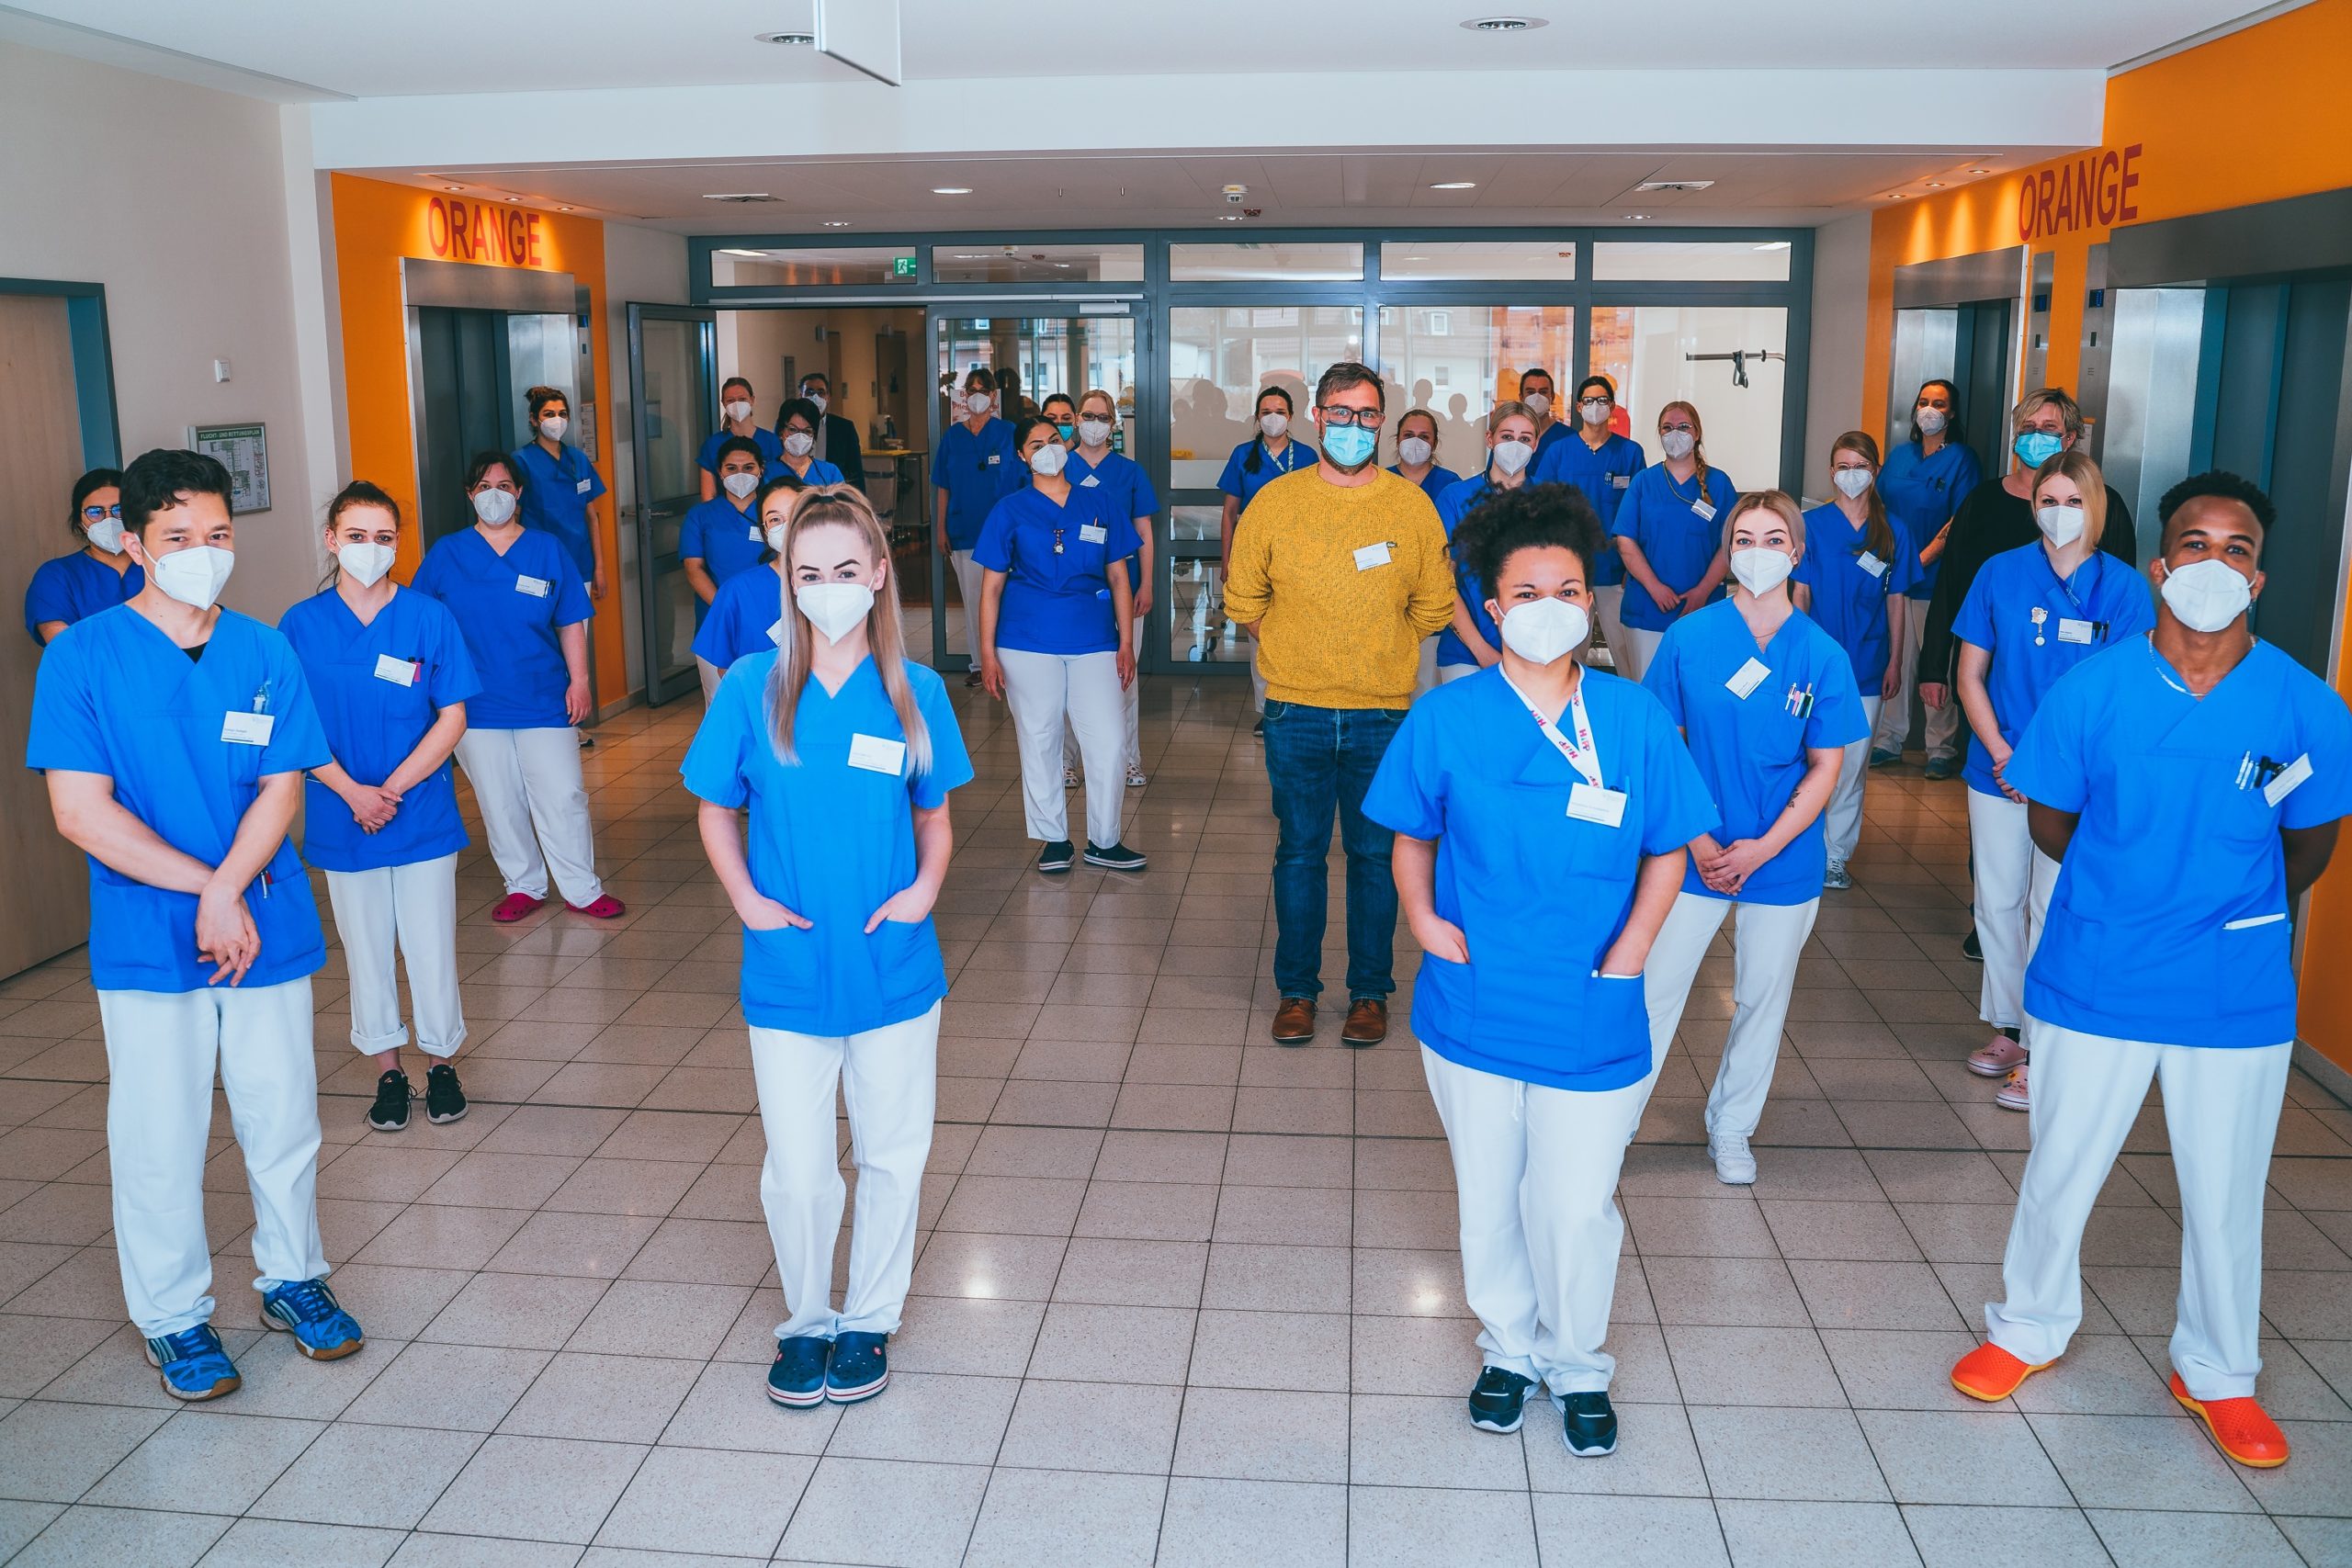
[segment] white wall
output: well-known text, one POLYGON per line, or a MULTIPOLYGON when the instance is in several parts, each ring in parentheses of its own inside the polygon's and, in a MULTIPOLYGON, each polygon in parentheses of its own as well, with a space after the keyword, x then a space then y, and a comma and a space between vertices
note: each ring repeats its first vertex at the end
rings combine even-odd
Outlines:
POLYGON ((190 423, 266 423, 274 508, 239 518, 239 567, 224 596, 232 606, 270 621, 316 587, 318 554, 313 525, 334 476, 313 476, 298 363, 279 106, 15 45, 0 53, 0 276, 104 284, 124 457, 161 446, 184 446, 190 423), (233 378, 215 384, 213 360, 230 360, 233 378))
POLYGON ((605 307, 610 390, 603 400, 610 419, 614 472, 608 476, 619 519, 619 588, 624 621, 627 681, 631 693, 644 686, 643 635, 635 518, 634 391, 629 372, 628 308, 629 302, 683 304, 689 300, 686 242, 682 235, 628 224, 605 224, 605 307))
MULTIPOLYGON (((1804 467, 1804 495, 1814 500, 1829 498, 1829 446, 1843 433, 1860 426, 1863 403, 1862 366, 1866 331, 1871 215, 1863 212, 1815 230, 1804 467)), ((1871 433, 1883 443, 1883 432, 1871 433)))

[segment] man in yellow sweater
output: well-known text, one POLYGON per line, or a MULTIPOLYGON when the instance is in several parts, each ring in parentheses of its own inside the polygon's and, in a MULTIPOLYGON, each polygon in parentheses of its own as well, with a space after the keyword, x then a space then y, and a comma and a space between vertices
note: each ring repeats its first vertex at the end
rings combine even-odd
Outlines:
POLYGON ((1278 936, 1273 966, 1281 1002, 1272 1030, 1276 1043, 1296 1046, 1312 1039, 1326 918, 1329 849, 1336 809, 1347 860, 1348 987, 1351 1003, 1341 1039, 1366 1047, 1385 1038, 1398 902, 1390 865, 1393 833, 1363 816, 1363 798, 1413 695, 1422 639, 1451 623, 1456 591, 1437 511, 1419 486, 1377 466, 1384 386, 1371 367, 1351 362, 1331 366, 1317 382, 1313 414, 1321 455, 1316 467, 1273 480, 1258 492, 1232 541, 1225 611, 1256 636, 1267 691, 1263 741, 1279 834, 1272 879, 1278 936))

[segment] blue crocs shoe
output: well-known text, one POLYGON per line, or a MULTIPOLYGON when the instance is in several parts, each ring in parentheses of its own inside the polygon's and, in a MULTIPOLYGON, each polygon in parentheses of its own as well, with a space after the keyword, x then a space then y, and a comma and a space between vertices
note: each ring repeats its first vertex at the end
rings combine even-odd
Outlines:
POLYGON ((189 1402, 209 1401, 240 1388, 242 1379, 209 1324, 199 1324, 174 1335, 145 1338, 145 1352, 150 1363, 159 1370, 163 1389, 173 1398, 189 1402))
POLYGON ((355 1353, 365 1344, 361 1326, 340 1305, 322 1279, 282 1283, 263 1295, 262 1324, 267 1329, 292 1333, 298 1351, 314 1360, 332 1360, 355 1353))
POLYGON ((868 1399, 882 1392, 888 1383, 887 1335, 860 1332, 842 1333, 835 1338, 826 1371, 824 1395, 829 1402, 845 1404, 868 1399))
POLYGON ((768 1397, 776 1404, 794 1408, 810 1408, 825 1402, 826 1366, 832 1342, 820 1336, 797 1336, 781 1339, 766 1380, 768 1397))

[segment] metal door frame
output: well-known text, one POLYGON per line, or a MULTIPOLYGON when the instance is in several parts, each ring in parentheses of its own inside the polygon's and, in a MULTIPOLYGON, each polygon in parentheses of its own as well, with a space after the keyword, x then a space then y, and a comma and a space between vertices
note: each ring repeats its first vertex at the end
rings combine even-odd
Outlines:
POLYGON ((631 395, 633 492, 631 511, 638 544, 640 634, 642 638, 646 705, 659 705, 700 685, 694 668, 664 681, 655 592, 666 560, 673 569, 679 564, 675 552, 660 558, 655 551, 657 498, 651 497, 646 408, 642 323, 649 320, 698 323, 699 393, 694 400, 695 412, 705 425, 716 429, 717 390, 716 308, 631 302, 628 304, 628 345, 631 395))

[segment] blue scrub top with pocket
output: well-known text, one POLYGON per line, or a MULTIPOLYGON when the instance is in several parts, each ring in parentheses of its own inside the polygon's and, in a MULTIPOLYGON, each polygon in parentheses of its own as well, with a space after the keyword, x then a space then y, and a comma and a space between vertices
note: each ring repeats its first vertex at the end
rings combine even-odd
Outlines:
MULTIPOLYGON (((1869 733, 1849 659, 1837 641, 1802 612, 1794 612, 1761 648, 1736 605, 1726 599, 1684 617, 1667 631, 1642 682, 1685 733, 1695 764, 1723 818, 1716 840, 1723 845, 1764 837, 1785 809, 1809 769, 1809 750, 1846 747, 1869 733)), ((1824 815, 1820 814, 1774 857, 1755 869, 1736 897, 1743 903, 1792 907, 1821 897, 1825 882, 1824 815)), ((1706 886, 1694 862, 1686 870, 1683 891, 1711 897, 1727 897, 1706 886)))
MULTIPOLYGON (((715 584, 721 588, 735 576, 759 562, 767 548, 757 509, 748 503, 740 509, 731 498, 724 494, 689 508, 681 524, 678 549, 680 559, 700 558, 715 584)), ((712 606, 695 598, 695 615, 697 630, 703 626, 712 606)))
POLYGON ((2253 1049, 2293 1041, 2298 1029, 2291 921, 2280 829, 2319 828, 2352 813, 2352 716, 2339 694, 2272 644, 2260 642, 2202 699, 2195 698, 2145 636, 2133 636, 2086 659, 2049 692, 2007 767, 2006 778, 2032 802, 2079 817, 2059 871, 2039 946, 2026 974, 2025 1004, 2032 1017, 2081 1033, 2171 1045, 2253 1049))
MULTIPOLYGON (((130 605, 101 612, 59 634, 40 663, 26 751, 27 766, 110 777, 114 799, 168 844, 213 867, 223 860, 266 776, 306 772, 333 759, 294 648, 277 630, 224 609, 197 660, 130 605)), ((179 994, 206 988, 218 964, 199 960, 194 946, 198 896, 161 889, 128 877, 91 856, 89 959, 96 988, 179 994)), ((262 949, 239 987, 255 989, 309 976, 323 965, 323 937, 311 886, 291 838, 281 842, 244 896, 262 949)))
POLYGON ((970 551, 996 502, 1025 479, 1027 471, 1016 454, 1012 423, 992 415, 977 434, 961 419, 948 426, 939 443, 933 473, 934 485, 948 494, 946 527, 951 550, 970 551))
POLYGON ((932 921, 882 923, 868 936, 865 924, 885 901, 914 882, 919 868, 911 812, 937 807, 975 775, 945 688, 935 671, 910 661, 904 667, 933 750, 929 772, 913 775, 905 730, 870 657, 831 695, 812 675, 795 711, 794 761, 779 760, 767 709, 769 679, 777 657, 773 651, 745 657, 723 680, 681 766, 684 785, 696 797, 730 809, 748 807, 748 865, 755 889, 810 921, 809 929, 743 930, 741 1008, 750 1025, 834 1039, 919 1018, 947 993, 943 958, 932 921))
POLYGON ((784 580, 772 561, 752 571, 740 572, 722 585, 693 640, 693 653, 723 671, 745 655, 779 649, 786 615, 795 613, 784 605, 784 580))
MULTIPOLYGON (((1461 520, 1494 490, 1488 474, 1483 472, 1461 481, 1436 498, 1435 506, 1449 542, 1449 558, 1453 567, 1457 595, 1467 609, 1473 624, 1490 649, 1500 649, 1499 630, 1485 607, 1487 589, 1471 578, 1458 555, 1452 553, 1450 543, 1461 520)), ((1450 625, 1438 633, 1437 663, 1441 666, 1476 665, 1477 661, 1450 625)))
POLYGON ((561 628, 591 619, 594 611, 584 586, 568 553, 549 534, 524 530, 502 557, 475 528, 469 527, 434 544, 412 582, 413 590, 441 601, 455 617, 476 671, 490 672, 492 682, 469 706, 469 728, 511 729, 571 727, 564 702, 571 680, 559 638, 561 628))
MULTIPOLYGON (((784 450, 781 438, 774 430, 756 426, 750 439, 756 445, 763 457, 763 480, 775 478, 784 468, 784 450)), ((734 436, 723 428, 706 438, 696 457, 699 468, 717 477, 719 447, 734 436)))
MULTIPOLYGON (((400 589, 365 626, 335 589, 330 588, 288 609, 278 626, 300 659, 334 761, 359 784, 380 786, 408 757, 446 707, 475 698, 483 688, 453 615, 441 603, 413 590, 400 589)), ((447 759, 432 773, 407 789, 392 819, 372 835, 360 829, 343 799, 315 778, 307 779, 302 850, 310 863, 332 872, 356 872, 430 861, 463 849, 469 839, 458 812, 450 761, 447 759)))
POLYGON ((78 549, 72 554, 45 562, 35 570, 26 591, 25 627, 38 646, 42 642, 38 627, 45 622, 62 621, 70 626, 134 597, 144 586, 143 570, 134 562, 119 573, 78 549))
MULTIPOLYGON (((1973 448, 1949 441, 1932 456, 1922 457, 1919 443, 1905 440, 1893 445, 1875 481, 1895 525, 1908 539, 1916 555, 1925 550, 1982 479, 1981 465, 1973 448)), ((1941 558, 1932 564, 1923 562, 1920 579, 1907 591, 1910 597, 1924 604, 1932 598, 1941 558)))
POLYGON ((1793 581, 1810 587, 1812 602, 1807 613, 1850 657, 1855 682, 1863 697, 1879 697, 1891 654, 1888 599, 1906 594, 1918 580, 1920 568, 1908 535, 1890 523, 1894 558, 1883 560, 1868 548, 1868 528, 1853 526, 1834 502, 1805 512, 1805 548, 1792 573, 1793 581))
MULTIPOLYGON (((1703 579, 1723 540, 1729 512, 1736 499, 1736 489, 1721 470, 1711 467, 1704 471, 1705 494, 1702 496, 1699 475, 1687 482, 1675 480, 1663 460, 1642 470, 1630 481, 1610 530, 1611 538, 1630 538, 1639 547, 1655 577, 1670 590, 1687 592, 1703 579), (1698 509, 1703 502, 1712 513, 1703 516, 1698 509)), ((1661 609, 1647 591, 1628 574, 1621 611, 1622 624, 1630 628, 1662 631, 1682 612, 1661 609)))
MULTIPOLYGON (((1611 432, 1598 449, 1589 446, 1580 435, 1546 445, 1530 474, 1536 483, 1572 483, 1591 502, 1607 537, 1634 479, 1647 466, 1645 452, 1638 443, 1611 432)), ((1595 586, 1611 586, 1624 582, 1624 563, 1612 545, 1595 566, 1595 586)))
MULTIPOLYGON (((2043 544, 2038 542, 1996 554, 1980 569, 1954 621, 1953 636, 1991 653, 1985 685, 2005 741, 2014 749, 2058 679, 2099 651, 2136 637, 2154 626, 2153 597, 2146 579, 2113 558, 2094 549, 2066 582, 2061 582, 2043 544)), ((2001 795, 1990 754, 1971 725, 1963 777, 1970 787, 1987 795, 2001 795)))
POLYGON ((1366 816, 1398 833, 1437 842, 1434 911, 1464 931, 1469 964, 1424 955, 1415 984, 1411 1024, 1419 1041, 1459 1066, 1566 1090, 1611 1090, 1639 1082, 1652 1067, 1642 977, 1601 977, 1596 971, 1630 916, 1641 857, 1679 850, 1720 819, 1679 734, 1656 698, 1631 682, 1589 668, 1580 677, 1604 788, 1625 795, 1618 827, 1569 817, 1568 799, 1582 778, 1539 728, 1496 667, 1427 692, 1412 705, 1389 745, 1363 802, 1366 816))
POLYGON ((594 578, 594 561, 587 508, 591 502, 606 493, 606 487, 588 456, 577 447, 562 446, 560 457, 550 457, 539 443, 532 440, 511 455, 526 475, 518 510, 525 528, 546 531, 560 540, 583 581, 594 578))
POLYGON ((1314 468, 1317 461, 1317 453, 1294 433, 1279 455, 1268 452, 1261 438, 1254 437, 1235 446, 1216 487, 1222 492, 1240 502, 1240 511, 1245 513, 1252 499, 1266 484, 1287 474, 1314 468))
POLYGON ((997 503, 973 550, 973 560, 984 569, 1007 573, 995 630, 999 649, 1065 656, 1114 651, 1118 648, 1116 618, 1108 586, 1108 570, 1141 547, 1133 522, 1098 492, 1071 486, 1067 502, 1058 504, 1031 486, 1013 491, 997 503))
MULTIPOLYGON (((1105 504, 1111 510, 1133 521, 1153 517, 1159 509, 1159 500, 1142 467, 1119 452, 1108 451, 1101 466, 1087 463, 1078 449, 1072 447, 1064 474, 1076 489, 1106 491, 1105 504)), ((1140 556, 1130 556, 1126 562, 1131 592, 1141 590, 1140 556)), ((1139 541, 1143 536, 1141 527, 1137 528, 1139 541)))

